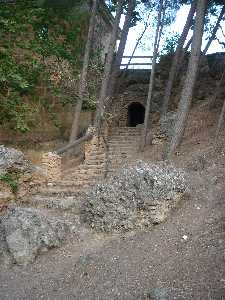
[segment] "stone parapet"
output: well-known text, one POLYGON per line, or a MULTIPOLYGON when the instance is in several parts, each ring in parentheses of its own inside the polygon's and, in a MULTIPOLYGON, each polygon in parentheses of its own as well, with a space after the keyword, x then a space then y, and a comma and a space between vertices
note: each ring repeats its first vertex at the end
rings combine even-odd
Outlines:
POLYGON ((62 177, 62 157, 52 152, 47 152, 49 153, 44 153, 42 157, 42 168, 45 170, 47 178, 47 182, 50 183, 56 183, 60 181, 62 177))

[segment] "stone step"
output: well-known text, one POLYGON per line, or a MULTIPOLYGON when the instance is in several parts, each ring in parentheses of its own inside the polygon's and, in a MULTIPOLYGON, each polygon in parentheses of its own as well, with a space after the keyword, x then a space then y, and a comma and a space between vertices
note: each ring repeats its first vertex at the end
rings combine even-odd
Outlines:
POLYGON ((121 168, 122 167, 117 167, 119 168, 110 169, 107 173, 107 178, 110 174, 111 175, 118 172, 121 168))
POLYGON ((124 134, 120 133, 122 134, 118 133, 115 133, 111 135, 109 139, 110 140, 114 139, 118 139, 122 138, 129 139, 135 138, 135 139, 141 136, 141 134, 137 133, 134 134, 133 132, 133 134, 129 133, 124 134))
POLYGON ((80 155, 70 159, 67 159, 67 160, 64 164, 65 167, 73 165, 77 165, 76 164, 81 162, 83 160, 84 156, 83 154, 81 155, 80 155))
POLYGON ((126 153, 127 152, 131 152, 133 153, 137 151, 138 149, 134 147, 117 147, 113 148, 110 148, 108 152, 109 154, 114 153, 116 154, 118 152, 123 153, 121 152, 125 153, 124 152, 126 153))
POLYGON ((109 153, 109 154, 108 158, 111 159, 116 159, 118 156, 118 158, 122 158, 126 156, 128 156, 132 157, 136 152, 131 151, 127 152, 129 151, 118 151, 115 153, 113 152, 109 153))
POLYGON ((130 159, 132 159, 132 156, 128 156, 124 157, 126 156, 120 156, 122 157, 117 157, 113 159, 110 159, 108 163, 108 164, 111 163, 109 164, 114 164, 120 162, 125 162, 129 160, 130 159))
POLYGON ((139 150, 137 149, 139 148, 133 147, 121 147, 117 146, 119 147, 110 147, 108 153, 112 153, 123 152, 127 152, 125 151, 129 152, 133 152, 133 153, 139 150))
POLYGON ((139 142, 135 140, 136 141, 131 140, 129 141, 124 142, 122 141, 109 142, 108 145, 108 150, 111 147, 116 147, 121 146, 119 147, 133 146, 137 146, 137 147, 139 146, 139 142))
POLYGON ((117 153, 117 155, 112 155, 114 154, 109 155, 108 163, 109 162, 118 161, 122 161, 128 159, 126 158, 130 158, 134 157, 134 153, 117 153))
POLYGON ((100 166, 104 165, 104 164, 106 160, 106 157, 104 160, 100 160, 93 158, 94 159, 89 159, 85 162, 86 163, 82 165, 84 166, 85 165, 93 165, 100 166))
POLYGON ((115 135, 117 136, 111 136, 109 140, 109 142, 114 141, 125 141, 138 140, 140 136, 139 135, 135 136, 127 135, 128 136, 124 135, 117 135, 119 136, 115 135))
POLYGON ((73 184, 79 183, 77 182, 82 182, 87 181, 101 179, 103 177, 104 173, 105 172, 98 172, 100 173, 95 172, 91 173, 92 172, 83 174, 78 175, 76 174, 74 175, 73 173, 68 176, 66 176, 62 182, 68 182, 66 181, 73 182, 75 183, 73 184), (82 176, 82 180, 81 178, 82 176))
POLYGON ((124 164, 131 160, 131 158, 127 158, 129 157, 126 158, 121 160, 117 159, 119 160, 113 160, 109 161, 108 166, 108 167, 111 166, 115 166, 113 165, 117 166, 119 164, 124 164))
POLYGON ((44 188, 40 189, 39 193, 43 196, 61 196, 59 197, 70 196, 78 197, 82 194, 88 190, 94 185, 96 184, 96 183, 95 179, 94 181, 86 182, 82 181, 82 183, 75 185, 70 185, 72 186, 66 185, 61 185, 61 184, 52 188, 44 188))
POLYGON ((129 131, 113 131, 111 134, 111 136, 115 136, 113 135, 120 136, 118 135, 122 136, 122 135, 126 136, 131 135, 129 136, 134 135, 141 135, 142 132, 140 131, 131 131, 127 130, 129 131))
POLYGON ((78 166, 76 167, 72 167, 62 172, 63 176, 61 177, 64 177, 70 175, 70 174, 75 172, 75 171, 79 172, 78 166))
POLYGON ((108 149, 113 148, 115 148, 122 147, 120 148, 125 147, 131 148, 135 147, 138 147, 138 143, 137 142, 129 141, 131 142, 122 143, 124 142, 109 143, 108 145, 108 149))
POLYGON ((125 146, 123 147, 128 146, 129 146, 133 145, 131 146, 137 146, 138 148, 139 143, 136 141, 131 140, 133 141, 121 142, 123 141, 109 142, 108 144, 108 148, 112 147, 116 147, 121 146, 119 147, 125 146))
POLYGON ((94 154, 86 156, 85 160, 83 164, 84 164, 88 161, 91 160, 100 161, 105 159, 106 155, 105 153, 104 156, 97 156, 97 155, 93 153, 94 154))
POLYGON ((98 169, 94 168, 95 169, 87 168, 86 169, 80 170, 79 174, 76 173, 76 175, 80 176, 81 175, 86 175, 93 174, 95 175, 102 174, 103 170, 102 169, 98 169))
POLYGON ((111 132, 111 136, 114 135, 136 135, 140 134, 138 135, 142 134, 142 131, 136 130, 116 130, 111 132))
POLYGON ((69 179, 65 179, 58 184, 58 187, 73 187, 71 188, 76 187, 82 187, 83 184, 88 184, 92 181, 91 179, 93 178, 88 177, 90 178, 82 178, 82 180, 78 178, 76 181, 72 180, 68 178, 69 179))
POLYGON ((66 196, 60 197, 52 196, 34 195, 30 200, 28 204, 30 206, 32 206, 36 208, 44 208, 64 211, 69 210, 76 214, 79 214, 80 210, 80 201, 76 198, 78 197, 70 196, 66 196))
POLYGON ((127 165, 125 163, 121 163, 119 164, 120 163, 109 166, 108 170, 115 170, 124 166, 125 165, 127 165))
POLYGON ((115 130, 114 130, 110 133, 113 134, 129 134, 127 133, 132 134, 141 134, 142 132, 141 130, 133 129, 135 130, 130 129, 120 130, 121 129, 117 129, 115 130))
POLYGON ((69 187, 71 188, 65 187, 57 187, 53 188, 44 188, 40 189, 40 194, 43 196, 50 196, 48 195, 55 196, 73 196, 78 197, 84 190, 79 189, 76 187, 69 187))
POLYGON ((108 170, 114 169, 118 169, 118 167, 122 167, 122 166, 126 165, 127 162, 119 162, 121 163, 117 162, 119 163, 110 164, 108 167, 108 170))
POLYGON ((104 164, 101 164, 96 161, 94 162, 88 162, 79 166, 79 168, 75 169, 77 168, 71 169, 72 173, 77 173, 77 174, 81 173, 85 170, 86 172, 86 170, 90 170, 91 168, 91 170, 95 169, 98 170, 102 170, 104 168, 104 164))
POLYGON ((129 127, 114 127, 112 130, 112 132, 117 132, 115 131, 122 132, 129 132, 127 131, 133 132, 140 131, 141 133, 142 129, 143 128, 129 127))

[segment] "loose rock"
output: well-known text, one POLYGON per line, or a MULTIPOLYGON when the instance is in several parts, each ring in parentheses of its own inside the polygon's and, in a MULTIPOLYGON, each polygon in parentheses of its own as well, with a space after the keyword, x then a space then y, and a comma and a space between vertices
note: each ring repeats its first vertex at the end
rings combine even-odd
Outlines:
POLYGON ((107 181, 94 187, 87 195, 83 202, 81 209, 81 221, 88 224, 93 228, 97 230, 109 232, 114 231, 122 231, 132 229, 136 227, 143 227, 162 222, 166 217, 170 209, 175 206, 178 201, 183 197, 187 189, 186 175, 183 171, 177 169, 171 165, 167 165, 163 164, 159 165, 153 164, 150 165, 141 161, 134 166, 129 168, 123 168, 120 173, 113 176, 107 181))

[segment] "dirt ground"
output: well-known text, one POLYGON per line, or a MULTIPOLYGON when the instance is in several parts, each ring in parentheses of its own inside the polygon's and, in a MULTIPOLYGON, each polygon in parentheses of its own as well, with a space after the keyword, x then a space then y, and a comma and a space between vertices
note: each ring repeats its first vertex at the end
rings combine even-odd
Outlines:
MULTIPOLYGON (((177 299, 212 300, 225 300, 225 149, 224 145, 225 133, 221 133, 220 142, 217 148, 213 148, 213 139, 218 112, 207 112, 205 105, 199 105, 192 112, 182 146, 173 158, 173 162, 178 166, 185 168, 190 175, 190 197, 177 208, 164 223, 156 226, 152 230, 130 232, 122 235, 105 236, 91 233, 84 229, 80 229, 77 235, 72 236, 62 248, 53 250, 39 257, 34 264, 24 267, 14 267, 9 270, 0 270, 0 299, 85 299, 97 299, 101 300, 114 299, 146 299, 169 300, 177 299)), ((147 161, 160 159, 162 145, 158 144, 147 149, 142 157, 147 161)))

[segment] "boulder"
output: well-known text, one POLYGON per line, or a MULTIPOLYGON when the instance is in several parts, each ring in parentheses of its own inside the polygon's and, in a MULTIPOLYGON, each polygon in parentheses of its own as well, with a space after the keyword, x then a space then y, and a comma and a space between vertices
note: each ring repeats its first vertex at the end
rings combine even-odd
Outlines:
POLYGON ((1 268, 4 267, 6 267, 12 264, 13 263, 13 259, 10 254, 6 240, 5 236, 5 232, 4 227, 1 221, 0 222, 0 262, 1 268))
POLYGON ((9 256, 11 260, 20 265, 25 265, 33 261, 39 253, 44 252, 51 248, 60 246, 67 233, 69 230, 69 225, 64 221, 47 217, 42 214, 39 210, 31 208, 26 208, 12 207, 0 218, 0 240, 1 244, 0 253, 0 260, 5 261, 9 256))
POLYGON ((128 168, 124 167, 121 171, 104 182, 95 186, 92 190, 88 192, 85 199, 83 199, 81 209, 81 222, 85 223, 97 230, 109 232, 116 231, 122 231, 132 229, 136 227, 143 227, 150 226, 154 224, 162 222, 166 217, 170 209, 174 207, 177 203, 185 194, 187 190, 187 185, 186 174, 181 170, 177 169, 171 165, 161 164, 148 164, 140 160, 136 165, 128 168))

